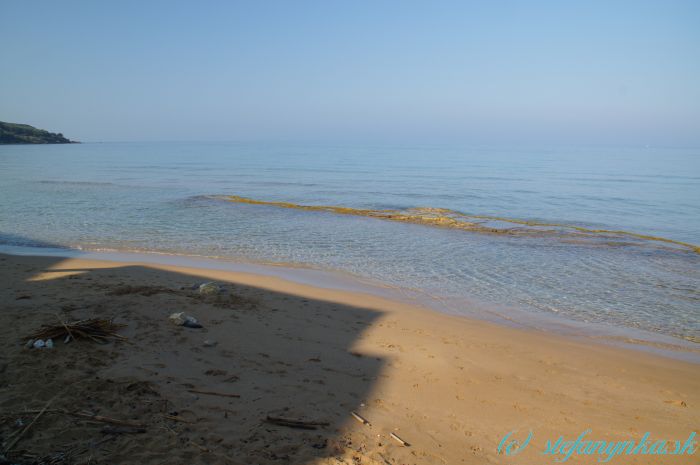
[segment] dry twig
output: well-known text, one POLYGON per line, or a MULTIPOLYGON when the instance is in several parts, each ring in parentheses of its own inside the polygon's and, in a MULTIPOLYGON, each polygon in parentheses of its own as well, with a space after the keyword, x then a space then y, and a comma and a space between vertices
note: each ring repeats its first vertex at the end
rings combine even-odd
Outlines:
POLYGON ((399 436, 392 432, 390 435, 391 437, 402 445, 406 447, 410 446, 410 444, 405 441, 399 437, 399 436))
POLYGON ((121 426, 106 426, 100 431, 104 434, 114 435, 123 434, 142 434, 146 432, 146 428, 140 428, 121 426))
POLYGON ((193 424, 195 422, 181 418, 177 416, 168 415, 164 414, 163 417, 170 420, 189 424, 193 424))
POLYGON ((80 412, 72 412, 65 409, 43 409, 42 411, 34 410, 28 410, 16 413, 20 414, 37 413, 35 412, 50 414, 62 414, 82 418, 93 421, 121 426, 136 428, 144 428, 146 425, 137 422, 126 420, 121 420, 103 416, 80 412))
POLYGON ((279 426, 283 426, 292 428, 314 430, 319 426, 327 426, 330 424, 327 422, 323 422, 307 421, 291 419, 276 417, 267 416, 265 420, 268 423, 274 424, 279 426))
POLYGON ((126 325, 113 323, 113 319, 99 319, 95 318, 66 323, 62 321, 60 325, 44 325, 40 330, 29 336, 30 339, 61 339, 68 335, 73 339, 83 338, 87 338, 99 343, 105 343, 108 338, 123 340, 127 338, 116 333, 126 325))
POLYGON ((102 416, 98 415, 94 415, 78 412, 71 412, 64 410, 62 410, 59 412, 69 415, 87 419, 93 421, 135 428, 144 428, 145 425, 136 422, 125 420, 120 420, 102 416))
POLYGON ((10 444, 6 447, 5 452, 9 452, 17 443, 23 436, 34 424, 47 410, 49 406, 58 395, 55 396, 46 403, 44 407, 25 428, 21 430, 21 431, 10 444))
POLYGON ((370 422, 361 416, 357 413, 353 411, 352 410, 351 414, 355 419, 361 423, 366 425, 371 426, 370 422))
POLYGON ((194 389, 188 389, 188 392, 193 393, 206 395, 219 396, 224 397, 239 398, 240 396, 239 394, 235 394, 223 393, 211 391, 206 391, 194 389))

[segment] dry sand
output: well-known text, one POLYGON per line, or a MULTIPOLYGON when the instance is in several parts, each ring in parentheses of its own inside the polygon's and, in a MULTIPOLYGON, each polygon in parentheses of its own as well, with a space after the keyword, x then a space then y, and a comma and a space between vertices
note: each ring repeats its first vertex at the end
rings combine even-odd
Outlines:
MULTIPOLYGON (((554 335, 497 326, 489 323, 444 315, 365 295, 309 287, 270 277, 164 266, 0 255, 2 353, 0 357, 0 438, 5 449, 53 398, 47 410, 22 434, 9 455, 18 463, 191 464, 533 464, 559 463, 543 453, 546 440, 572 440, 590 428, 587 439, 620 441, 640 438, 649 431, 652 439, 684 440, 700 426, 700 366, 650 354, 577 341, 554 335), (42 325, 91 317, 112 317, 128 326, 121 331, 129 341, 98 345, 88 341, 57 342, 54 349, 25 349, 26 337, 42 325), (521 439, 531 430, 534 436, 527 448, 513 458, 497 454, 500 438, 514 429, 521 439), (65 413, 78 412, 144 424, 145 432, 115 434, 114 426, 65 413), (330 423, 315 430, 300 430, 263 422, 267 415, 330 423), (177 310, 197 316, 205 329, 176 328, 166 317, 177 310), (210 279, 222 283, 225 293, 203 298, 190 286, 210 279), (190 389, 238 394, 238 398, 192 393, 190 389), (406 448, 388 435, 393 432, 411 444, 406 448), (364 426, 350 415, 353 410, 371 423, 364 426), (215 347, 204 347, 205 339, 218 342, 215 347)), ((622 455, 608 463, 629 464, 698 464, 700 454, 677 456, 622 455)), ((598 463, 599 455, 571 457, 570 463, 598 463)))

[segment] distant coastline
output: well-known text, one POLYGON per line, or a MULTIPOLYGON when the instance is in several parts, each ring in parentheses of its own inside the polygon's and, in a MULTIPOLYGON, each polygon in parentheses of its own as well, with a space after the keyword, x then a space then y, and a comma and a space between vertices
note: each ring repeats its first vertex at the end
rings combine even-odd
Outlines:
POLYGON ((21 144, 61 144, 78 143, 80 142, 70 140, 61 133, 54 133, 44 130, 36 128, 30 125, 4 122, 0 121, 0 145, 21 144))

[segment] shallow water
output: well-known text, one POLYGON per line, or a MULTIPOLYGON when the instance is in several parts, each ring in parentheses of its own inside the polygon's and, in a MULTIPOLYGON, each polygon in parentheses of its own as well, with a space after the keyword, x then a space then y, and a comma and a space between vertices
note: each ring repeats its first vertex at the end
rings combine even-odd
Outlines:
POLYGON ((0 147, 0 244, 166 252, 262 262, 279 262, 347 272, 382 282, 413 298, 425 298, 439 308, 457 313, 517 310, 562 318, 636 328, 696 340, 700 337, 700 255, 689 247, 622 234, 584 234, 566 225, 594 230, 621 230, 700 246, 700 151, 691 149, 570 148, 536 149, 429 147, 369 147, 187 142, 183 143, 126 143, 0 147), (419 207, 450 209, 453 214, 486 216, 551 224, 533 233, 531 226, 467 217, 469 221, 507 231, 499 234, 350 214, 229 201, 225 196, 241 196, 266 202, 286 202, 307 206, 338 206, 352 209, 405 211, 419 207))

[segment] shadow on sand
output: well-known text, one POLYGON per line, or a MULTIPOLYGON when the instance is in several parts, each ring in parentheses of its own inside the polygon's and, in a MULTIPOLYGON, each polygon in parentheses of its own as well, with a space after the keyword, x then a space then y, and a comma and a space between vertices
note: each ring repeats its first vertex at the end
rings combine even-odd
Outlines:
POLYGON ((380 458, 363 456, 363 440, 373 441, 371 428, 356 421, 350 412, 362 412, 385 362, 357 347, 366 331, 381 314, 377 311, 220 280, 222 293, 203 297, 195 285, 212 279, 205 272, 186 274, 146 267, 99 263, 76 268, 76 261, 59 257, 0 256, 0 269, 7 298, 2 304, 1 338, 7 349, 0 359, 0 436, 5 450, 14 441, 12 449, 5 454, 14 463, 209 463, 256 464, 384 463, 380 458), (26 349, 28 336, 45 324, 53 325, 86 318, 112 318, 127 325, 121 332, 129 340, 101 345, 83 339, 70 343, 55 341, 55 349, 26 349), (183 311, 197 317, 205 328, 193 329, 175 326, 168 321, 170 313, 183 311), (265 421, 268 416, 321 423, 306 430, 275 425, 265 421), (93 420, 84 415, 98 415, 117 422, 93 420), (241 397, 228 397, 217 394, 235 394, 241 397))

